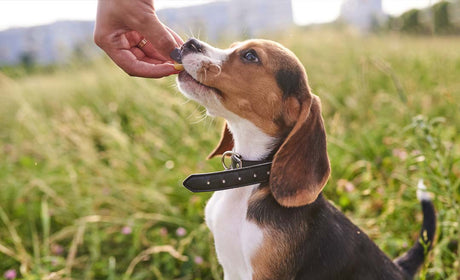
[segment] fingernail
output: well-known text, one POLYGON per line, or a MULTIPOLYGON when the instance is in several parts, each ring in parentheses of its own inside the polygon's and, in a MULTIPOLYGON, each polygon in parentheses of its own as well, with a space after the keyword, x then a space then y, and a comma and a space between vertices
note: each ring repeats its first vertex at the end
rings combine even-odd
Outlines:
POLYGON ((175 70, 179 71, 183 71, 184 70, 184 66, 182 64, 174 63, 174 65, 173 65, 175 70))

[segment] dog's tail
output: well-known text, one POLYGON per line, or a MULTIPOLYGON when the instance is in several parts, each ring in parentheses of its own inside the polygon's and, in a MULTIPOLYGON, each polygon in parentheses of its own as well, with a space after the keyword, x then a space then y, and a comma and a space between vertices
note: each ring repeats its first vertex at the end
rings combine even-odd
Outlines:
POLYGON ((411 277, 413 278, 419 268, 423 263, 426 255, 431 248, 433 241, 436 228, 436 216, 434 207, 430 195, 426 190, 426 187, 423 183, 423 179, 418 182, 417 198, 421 203, 423 215, 423 223, 419 239, 406 253, 399 257, 394 262, 411 277))

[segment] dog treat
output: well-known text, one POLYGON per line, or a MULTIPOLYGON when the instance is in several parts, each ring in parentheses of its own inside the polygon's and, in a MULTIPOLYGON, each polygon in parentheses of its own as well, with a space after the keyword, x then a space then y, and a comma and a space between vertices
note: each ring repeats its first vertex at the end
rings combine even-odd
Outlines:
POLYGON ((183 71, 184 70, 184 66, 181 64, 175 62, 174 64, 174 68, 179 71, 183 71))

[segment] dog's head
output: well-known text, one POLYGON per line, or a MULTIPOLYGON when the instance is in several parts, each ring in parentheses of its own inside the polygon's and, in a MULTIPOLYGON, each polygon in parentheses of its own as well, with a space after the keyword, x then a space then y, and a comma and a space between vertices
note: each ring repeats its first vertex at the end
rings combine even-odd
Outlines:
MULTIPOLYGON (((326 137, 322 118, 319 98, 311 93, 308 85, 306 72, 300 62, 293 53, 278 43, 266 40, 251 40, 234 44, 227 50, 218 49, 192 38, 181 48, 181 59, 185 70, 180 73, 178 78, 179 88, 187 97, 196 101, 205 107, 209 115, 223 117, 229 122, 242 118, 250 122, 266 134, 279 140, 278 149, 274 155, 269 184, 272 194, 281 205, 291 207, 309 204, 315 200, 326 183, 331 171, 326 149, 326 137)), ((233 137, 226 126, 220 143, 211 156, 233 149, 233 137)))

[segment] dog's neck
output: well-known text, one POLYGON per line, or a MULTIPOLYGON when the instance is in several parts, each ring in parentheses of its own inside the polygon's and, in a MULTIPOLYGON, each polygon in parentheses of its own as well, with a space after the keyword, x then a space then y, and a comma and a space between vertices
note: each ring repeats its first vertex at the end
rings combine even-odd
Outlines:
POLYGON ((235 121, 227 120, 229 128, 232 133, 234 141, 234 152, 235 152, 241 155, 243 159, 248 160, 263 160, 269 157, 276 145, 277 139, 274 137, 270 136, 265 133, 259 128, 249 121, 241 118, 235 121))

